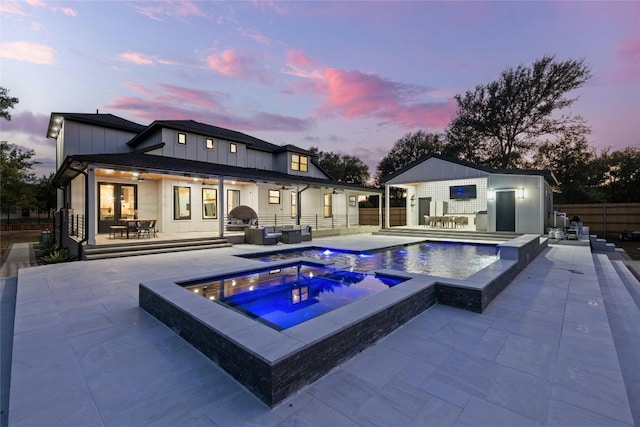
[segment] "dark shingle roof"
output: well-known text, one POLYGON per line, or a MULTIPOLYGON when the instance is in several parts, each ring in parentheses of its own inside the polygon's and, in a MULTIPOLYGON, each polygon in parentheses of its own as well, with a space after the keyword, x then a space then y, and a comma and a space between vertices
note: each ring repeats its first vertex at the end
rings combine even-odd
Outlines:
POLYGON ((51 116, 49 128, 50 129, 56 117, 62 117, 66 120, 74 121, 87 124, 94 125, 136 133, 142 132, 146 127, 146 126, 127 120, 109 113, 105 114, 97 113, 93 114, 89 113, 52 113, 51 116))
POLYGON ((78 174, 78 170, 83 170, 90 164, 146 170, 150 172, 188 174, 212 177, 219 177, 232 179, 261 181, 284 183, 298 183, 328 187, 351 188, 382 193, 382 190, 354 184, 348 184, 333 180, 287 174, 275 171, 247 168, 183 159, 140 153, 133 153, 84 155, 76 155, 67 157, 64 164, 58 171, 54 179, 57 184, 63 184, 78 174))
POLYGON ((180 131, 188 132, 246 144, 254 149, 270 152, 277 152, 281 147, 263 140, 250 136, 240 132, 227 129, 190 120, 159 120, 155 121, 135 137, 127 143, 131 146, 136 146, 149 135, 162 128, 168 128, 180 131))
POLYGON ((438 154, 434 153, 430 153, 422 156, 418 159, 410 163, 404 167, 387 176, 383 177, 381 181, 386 182, 392 179, 421 163, 431 158, 434 158, 472 168, 492 174, 505 174, 528 175, 537 175, 542 176, 549 182, 553 184, 558 184, 557 180, 554 174, 548 170, 531 170, 509 169, 495 169, 473 163, 463 160, 438 154))

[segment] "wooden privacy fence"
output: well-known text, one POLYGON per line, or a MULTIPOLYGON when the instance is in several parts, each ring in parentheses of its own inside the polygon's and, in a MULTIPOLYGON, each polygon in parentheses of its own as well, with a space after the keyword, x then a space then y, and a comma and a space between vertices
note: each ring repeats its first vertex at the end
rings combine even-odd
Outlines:
POLYGON ((561 204, 554 207, 555 210, 566 213, 569 219, 576 215, 579 216, 583 225, 589 227, 589 233, 597 235, 601 238, 612 239, 617 239, 622 232, 626 230, 640 230, 640 203, 619 203, 613 204, 605 203, 603 204, 561 204))
MULTIPOLYGON (((382 226, 379 222, 379 212, 378 208, 359 208, 359 225, 377 225, 382 226)), ((406 225, 406 208, 402 207, 390 207, 390 226, 397 226, 406 225)), ((385 213, 383 208, 382 215, 383 213, 383 225, 384 223, 384 217, 385 213)))

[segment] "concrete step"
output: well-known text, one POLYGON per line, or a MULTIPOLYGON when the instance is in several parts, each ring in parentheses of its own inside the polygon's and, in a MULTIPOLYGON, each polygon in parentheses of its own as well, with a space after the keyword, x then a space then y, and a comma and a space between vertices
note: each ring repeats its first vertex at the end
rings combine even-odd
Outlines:
POLYGON ((592 252, 613 252, 617 250, 617 249, 614 243, 609 243, 604 239, 599 238, 595 235, 590 235, 589 238, 590 243, 592 252))
POLYGON ((122 257, 154 254, 195 250, 209 249, 233 246, 226 239, 214 238, 196 238, 198 239, 157 241, 149 240, 145 241, 143 240, 126 243, 118 243, 96 246, 86 246, 83 251, 83 259, 90 260, 122 257))
MULTIPOLYGON (((628 269, 624 270, 615 261, 611 261, 607 254, 593 254, 594 263, 611 331, 618 357, 618 360, 623 377, 626 391, 629 402, 640 402, 640 373, 638 369, 638 362, 640 355, 640 309, 625 285, 628 269)), ((640 425, 640 406, 631 404, 632 415, 634 419, 635 425, 640 425)))
POLYGON ((85 254, 85 259, 90 260, 114 258, 120 257, 145 255, 178 252, 195 250, 212 249, 224 247, 230 247, 233 245, 229 243, 221 243, 219 244, 213 244, 193 246, 174 247, 164 248, 143 249, 135 251, 118 252, 114 252, 94 254, 85 254))
POLYGON ((637 279, 625 264, 624 261, 618 260, 610 260, 613 266, 626 288, 638 308, 640 309, 640 283, 637 279))

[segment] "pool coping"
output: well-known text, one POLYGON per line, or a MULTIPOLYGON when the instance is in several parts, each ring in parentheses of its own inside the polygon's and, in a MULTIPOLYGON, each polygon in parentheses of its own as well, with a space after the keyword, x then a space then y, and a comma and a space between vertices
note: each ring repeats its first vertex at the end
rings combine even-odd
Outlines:
MULTIPOLYGON (((369 296, 298 325, 279 331, 224 306, 207 300, 177 284, 201 278, 161 279, 139 284, 139 303, 142 308, 164 323, 226 371, 269 406, 274 406, 303 387, 313 382, 340 364, 419 314, 437 302, 474 311, 481 312, 500 291, 505 288, 520 271, 547 246, 547 241, 536 235, 525 235, 500 245, 501 258, 467 279, 459 280, 392 270, 376 270, 375 273, 409 279, 382 292, 369 296)), ((299 262, 319 264, 330 264, 311 258, 300 257, 270 262, 270 266, 277 267, 299 262)), ((256 265, 240 268, 217 270, 212 276, 235 274, 256 270, 256 265)))

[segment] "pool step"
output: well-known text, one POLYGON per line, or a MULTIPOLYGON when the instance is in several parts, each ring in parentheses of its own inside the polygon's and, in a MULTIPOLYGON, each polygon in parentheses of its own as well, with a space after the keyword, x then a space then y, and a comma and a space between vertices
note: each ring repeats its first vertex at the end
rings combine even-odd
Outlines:
POLYGON ((88 245, 84 247, 83 254, 83 260, 92 260, 154 254, 218 248, 233 246, 227 239, 217 238, 192 238, 188 239, 165 240, 159 241, 151 239, 147 240, 137 240, 131 243, 118 243, 103 245, 88 245))

